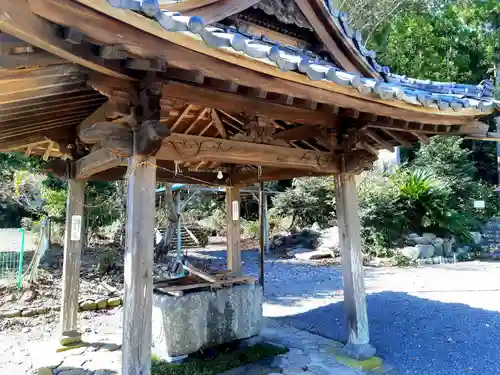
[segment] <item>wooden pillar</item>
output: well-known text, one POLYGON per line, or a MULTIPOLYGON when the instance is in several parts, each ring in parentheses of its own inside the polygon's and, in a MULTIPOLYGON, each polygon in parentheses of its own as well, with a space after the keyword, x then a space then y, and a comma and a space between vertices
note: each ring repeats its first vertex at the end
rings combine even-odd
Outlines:
POLYGON ((358 212, 358 207, 356 183, 354 174, 342 173, 335 177, 336 187, 336 202, 342 264, 342 270, 344 286, 344 302, 348 324, 348 342, 345 347, 347 354, 360 359, 372 357, 375 353, 375 349, 370 344, 363 267, 361 248, 360 223, 358 212))
POLYGON ((125 284, 124 293, 123 327, 122 364, 122 375, 147 375, 151 374, 152 316, 152 281, 154 237, 155 199, 155 187, 156 177, 155 158, 134 154, 129 160, 126 241, 124 268, 124 280, 125 284))
POLYGON ((228 187, 226 190, 226 201, 227 223, 227 269, 231 271, 232 273, 238 275, 242 273, 242 268, 240 242, 240 189, 237 187, 228 187))
POLYGON ((83 230, 83 226, 85 181, 70 179, 68 184, 64 249, 62 295, 60 319, 60 324, 61 336, 60 343, 63 345, 70 345, 75 343, 81 341, 81 336, 78 330, 77 323, 79 284, 80 279, 81 257, 84 237, 83 230))
POLYGON ((267 198, 264 189, 263 182, 260 182, 259 187, 259 222, 260 226, 259 237, 260 252, 259 263, 259 282, 261 286, 264 286, 264 256, 266 249, 266 241, 265 239, 267 235, 266 224, 266 209, 267 198))

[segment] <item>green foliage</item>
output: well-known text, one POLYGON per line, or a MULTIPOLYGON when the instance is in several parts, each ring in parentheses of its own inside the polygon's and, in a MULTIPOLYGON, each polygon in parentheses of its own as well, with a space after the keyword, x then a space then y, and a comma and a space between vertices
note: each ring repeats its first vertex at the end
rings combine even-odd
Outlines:
POLYGON ((371 41, 371 46, 377 50, 380 61, 389 66, 396 72, 417 78, 441 81, 479 83, 490 70, 494 61, 494 50, 499 47, 500 31, 496 31, 491 26, 493 17, 500 12, 499 3, 495 0, 459 0, 440 2, 436 6, 424 7, 411 7, 402 12, 378 29, 371 41))
POLYGON ((166 363, 153 359, 152 370, 152 375, 214 375, 251 363, 255 362, 278 355, 287 353, 288 350, 269 344, 263 343, 247 348, 235 349, 230 346, 223 348, 219 348, 219 351, 215 357, 211 357, 200 353, 197 358, 192 359, 180 364, 172 364, 166 363))
POLYGON ((260 231, 260 224, 259 220, 242 220, 241 225, 243 230, 243 234, 244 238, 252 239, 256 239, 259 237, 260 231))
POLYGON ((292 217, 290 228, 297 226, 301 227, 317 223, 322 227, 327 225, 333 221, 335 217, 335 193, 334 182, 331 177, 307 177, 293 180, 292 187, 273 198, 274 209, 276 214, 283 217, 292 217))

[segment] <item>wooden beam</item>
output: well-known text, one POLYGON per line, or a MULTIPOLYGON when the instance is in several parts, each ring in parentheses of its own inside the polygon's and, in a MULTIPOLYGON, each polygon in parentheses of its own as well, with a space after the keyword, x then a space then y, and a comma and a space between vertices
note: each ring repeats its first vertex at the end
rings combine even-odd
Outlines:
POLYGON ((316 135, 317 131, 321 128, 315 124, 311 125, 305 125, 299 126, 276 133, 273 136, 274 139, 280 139, 289 141, 294 140, 300 140, 312 138, 316 135))
POLYGON ((223 139, 227 139, 228 137, 226 130, 216 110, 214 109, 211 110, 211 115, 213 123, 217 129, 219 133, 223 139))
POLYGON ((337 173, 339 169, 331 153, 314 151, 285 147, 229 140, 180 134, 172 134, 164 140, 164 143, 156 155, 159 160, 173 160, 187 162, 212 161, 223 163, 245 164, 289 168, 303 169, 320 172, 337 173))
POLYGON ((401 136, 396 133, 384 128, 381 129, 381 130, 391 137, 403 147, 408 148, 412 148, 412 146, 411 142, 410 142, 402 136, 401 136))
POLYGON ((254 97, 245 96, 238 93, 232 93, 205 87, 170 81, 165 85, 163 93, 163 98, 170 98, 205 107, 220 109, 230 113, 241 113, 245 112, 265 115, 273 119, 277 119, 297 123, 303 123, 307 124, 314 123, 325 125, 332 125, 332 116, 331 112, 323 111, 325 112, 290 106, 254 97))
POLYGON ((364 76, 376 78, 380 78, 380 74, 370 65, 365 57, 361 55, 351 38, 345 36, 341 25, 334 20, 326 2, 322 0, 307 0, 311 6, 323 27, 324 27, 327 33, 336 41, 339 48, 343 51, 345 56, 362 72, 364 76))
POLYGON ((394 149, 394 146, 390 144, 386 141, 373 130, 368 129, 364 129, 363 132, 365 134, 378 144, 383 148, 389 150, 394 149))
POLYGON ((87 179, 93 175, 112 168, 122 165, 126 163, 122 158, 117 156, 110 151, 104 148, 93 151, 84 157, 76 161, 75 170, 75 179, 87 179))
POLYGON ((236 187, 226 188, 226 205, 227 227, 227 268, 233 275, 241 275, 242 269, 240 235, 240 189, 236 187))
POLYGON ((352 72, 359 72, 358 68, 346 57, 344 53, 339 47, 325 28, 324 24, 319 20, 314 10, 307 0, 295 0, 296 5, 297 5, 311 25, 314 31, 318 37, 325 46, 333 60, 338 62, 338 63, 345 71, 352 72))
POLYGON ((199 8, 219 1, 221 0, 186 0, 175 3, 163 4, 159 5, 161 9, 167 10, 171 12, 183 12, 199 8))
POLYGON ((59 64, 67 63, 67 60, 49 53, 45 52, 31 52, 33 53, 11 54, 0 54, 0 68, 6 69, 19 68, 27 68, 31 67, 52 65, 59 64))
POLYGON ((429 137, 426 135, 422 133, 416 132, 409 132, 421 141, 426 144, 430 143, 429 142, 429 137))
POLYGON ((61 336, 60 343, 63 345, 71 345, 81 341, 81 336, 78 330, 78 301, 81 261, 81 256, 83 245, 83 235, 85 187, 85 181, 68 180, 68 189, 66 209, 66 217, 64 247, 62 286, 60 324, 61 336))
POLYGON ((375 350, 370 344, 368 320, 361 248, 361 239, 360 220, 358 214, 357 188, 354 174, 341 173, 335 176, 337 213, 342 263, 342 270, 344 289, 344 303, 347 316, 348 328, 348 341, 345 347, 347 354, 360 359, 365 359, 371 357, 375 354, 375 350))
POLYGON ((9 16, 0 17, 0 29, 5 32, 25 41, 32 45, 47 51, 52 54, 61 58, 114 77, 126 80, 135 80, 127 75, 106 67, 99 63, 98 57, 90 54, 76 53, 78 49, 73 45, 57 37, 54 28, 50 23, 35 15, 30 9, 26 0, 5 0, 0 3, 0 14, 9 16))
POLYGON ((235 14, 239 13, 249 8, 261 0, 221 0, 195 9, 183 12, 183 15, 188 16, 197 16, 202 17, 206 24, 212 24, 220 21, 235 14))
POLYGON ((200 120, 204 119, 205 115, 211 110, 208 108, 203 108, 199 113, 195 119, 189 126, 188 129, 183 133, 189 133, 196 125, 200 120))
POLYGON ((260 176, 259 176, 257 171, 240 171, 233 174, 231 178, 231 185, 235 186, 244 187, 259 181, 270 181, 291 179, 301 177, 307 177, 331 175, 328 171, 323 173, 319 172, 314 172, 301 169, 294 169, 271 167, 264 167, 260 176))
POLYGON ((122 375, 151 374, 152 316, 153 278, 153 265, 155 202, 156 175, 155 158, 135 155, 129 159, 126 236, 124 272, 125 285, 124 290, 123 328, 122 351, 122 375))
POLYGON ((186 33, 173 33, 160 28, 157 22, 134 12, 113 8, 109 3, 98 0, 59 0, 55 3, 51 0, 29 0, 33 11, 54 22, 78 28, 88 36, 109 45, 122 44, 126 50, 143 57, 156 57, 164 59, 169 62, 169 66, 198 71, 209 77, 228 80, 245 86, 262 88, 270 93, 289 95, 293 93, 294 97, 313 100, 322 103, 405 120, 447 125, 457 125, 469 122, 472 116, 486 115, 485 113, 472 108, 456 112, 443 113, 434 109, 416 106, 396 100, 388 102, 370 95, 369 99, 354 88, 344 87, 325 80, 317 81, 310 80, 306 75, 296 72, 283 72, 275 67, 254 59, 242 57, 240 53, 210 47, 186 33))
POLYGON ((53 141, 49 141, 47 147, 45 151, 42 159, 45 161, 47 161, 49 158, 51 154, 54 143, 53 141))

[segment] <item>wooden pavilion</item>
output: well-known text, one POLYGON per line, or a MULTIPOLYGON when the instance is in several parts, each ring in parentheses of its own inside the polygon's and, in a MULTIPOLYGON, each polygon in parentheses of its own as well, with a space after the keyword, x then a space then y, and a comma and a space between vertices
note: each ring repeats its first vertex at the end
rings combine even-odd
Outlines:
POLYGON ((428 81, 399 76, 377 62, 375 52, 366 49, 360 33, 349 26, 347 15, 332 8, 329 1, 317 0, 120 0, 1 0, 0 5, 0 151, 16 151, 60 160, 52 163, 52 170, 69 180, 64 267, 64 285, 61 324, 62 335, 74 335, 77 328, 78 289, 85 180, 127 178, 129 189, 125 273, 123 375, 150 374, 151 355, 151 315, 152 289, 154 198, 156 181, 180 182, 227 186, 228 216, 228 269, 240 273, 239 220, 233 220, 230 207, 239 200, 239 188, 256 182, 305 176, 335 175, 339 226, 341 237, 345 303, 349 332, 347 348, 355 355, 371 355, 360 246, 360 231, 354 175, 371 166, 379 150, 425 142, 433 135, 457 135, 476 139, 498 140, 479 119, 492 114, 499 106, 492 98, 493 84, 487 80, 475 85, 428 81))

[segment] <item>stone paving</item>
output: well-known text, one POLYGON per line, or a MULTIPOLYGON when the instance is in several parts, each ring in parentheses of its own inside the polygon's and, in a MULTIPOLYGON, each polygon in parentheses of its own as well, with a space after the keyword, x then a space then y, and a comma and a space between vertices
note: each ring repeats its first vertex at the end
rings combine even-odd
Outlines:
MULTIPOLYGON (((223 375, 265 375, 274 374, 297 375, 358 375, 366 373, 358 369, 352 368, 341 364, 334 353, 341 347, 341 343, 300 330, 282 325, 269 321, 261 336, 264 341, 287 347, 289 352, 271 359, 228 371, 223 375)), ((38 369, 38 375, 109 375, 121 373, 121 336, 108 334, 84 336, 85 346, 56 353, 56 343, 39 343, 32 345, 29 351, 35 370, 38 369)))

